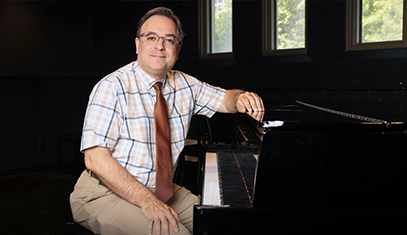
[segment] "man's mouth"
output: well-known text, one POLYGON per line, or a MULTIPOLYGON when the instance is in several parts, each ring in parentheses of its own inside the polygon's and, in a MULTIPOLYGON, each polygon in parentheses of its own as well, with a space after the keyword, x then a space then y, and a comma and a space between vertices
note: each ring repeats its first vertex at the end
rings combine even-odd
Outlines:
POLYGON ((164 55, 156 55, 155 54, 151 55, 152 57, 157 58, 163 58, 167 57, 164 55))

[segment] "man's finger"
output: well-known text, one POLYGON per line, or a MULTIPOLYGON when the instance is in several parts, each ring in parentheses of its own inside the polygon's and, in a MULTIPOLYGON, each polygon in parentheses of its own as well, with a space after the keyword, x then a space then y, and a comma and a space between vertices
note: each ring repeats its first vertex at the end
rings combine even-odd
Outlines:
POLYGON ((170 209, 171 213, 178 222, 182 222, 181 221, 176 211, 174 211, 171 207, 170 209))
MULTIPOLYGON (((246 111, 250 113, 253 111, 257 111, 259 108, 255 97, 255 94, 250 92, 245 92, 239 96, 239 99, 237 103, 238 109, 238 111, 242 113, 246 113, 246 111)), ((260 98, 256 98, 258 99, 260 98)), ((256 96, 258 97, 257 95, 256 96)))
POLYGON ((250 114, 249 112, 248 115, 249 115, 253 118, 258 121, 262 121, 264 117, 264 112, 262 111, 260 112, 254 112, 250 114))
MULTIPOLYGON (((167 219, 163 219, 162 222, 162 227, 161 225, 163 232, 164 235, 169 235, 169 230, 168 223, 167 219)), ((158 232, 157 234, 159 234, 158 232)))
POLYGON ((263 111, 263 103, 261 98, 256 94, 251 92, 250 94, 249 92, 248 98, 251 106, 254 111, 263 111))
POLYGON ((148 234, 151 235, 153 232, 153 220, 149 219, 148 222, 147 228, 148 230, 148 234))
POLYGON ((180 220, 177 213, 171 208, 170 207, 172 216, 169 216, 168 220, 171 224, 173 228, 174 232, 178 233, 179 229, 177 221, 180 222, 180 220))
POLYGON ((155 220, 154 222, 155 230, 156 235, 157 234, 161 234, 161 224, 160 220, 155 220))

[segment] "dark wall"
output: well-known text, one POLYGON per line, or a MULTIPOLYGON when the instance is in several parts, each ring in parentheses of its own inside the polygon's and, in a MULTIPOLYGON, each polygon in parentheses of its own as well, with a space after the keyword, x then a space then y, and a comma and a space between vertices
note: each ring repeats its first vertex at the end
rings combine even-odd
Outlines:
MULTIPOLYGON (((308 0, 308 53, 304 55, 263 56, 261 45, 262 4, 260 0, 247 1, 234 1, 234 58, 221 60, 200 60, 198 52, 198 1, 164 1, 66 2, 0 2, 0 97, 3 102, 0 130, 1 134, 0 141, 3 153, 0 159, 0 170, 55 164, 57 160, 57 136, 65 134, 80 134, 88 96, 94 84, 108 73, 136 59, 134 43, 135 29, 138 20, 148 9, 163 5, 172 8, 182 21, 187 35, 175 68, 193 75, 206 82, 227 88, 242 88, 259 92, 267 104, 293 104, 296 99, 341 110, 393 121, 404 121, 407 116, 407 106, 405 89, 407 68, 407 48, 351 52, 346 52, 346 0, 330 1, 308 0), (45 146, 39 147, 40 140, 45 141, 45 146)), ((70 146, 64 144, 63 162, 72 159, 70 146)))

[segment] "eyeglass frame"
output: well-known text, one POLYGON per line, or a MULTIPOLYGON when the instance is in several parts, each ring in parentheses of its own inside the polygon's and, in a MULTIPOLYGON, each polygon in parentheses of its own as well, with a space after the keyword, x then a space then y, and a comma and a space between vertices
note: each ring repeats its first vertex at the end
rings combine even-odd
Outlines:
MULTIPOLYGON (((157 33, 153 32, 145 32, 141 34, 140 33, 140 38, 143 37, 147 37, 152 35, 158 37, 157 43, 158 42, 159 42, 162 37, 162 39, 164 44, 167 45, 166 41, 165 43, 165 38, 170 37, 174 39, 175 39, 175 40, 178 44, 179 46, 180 44, 180 43, 179 39, 175 37, 175 36, 171 34, 166 36, 159 36, 157 33)), ((174 43, 174 48, 176 48, 176 46, 174 43)))

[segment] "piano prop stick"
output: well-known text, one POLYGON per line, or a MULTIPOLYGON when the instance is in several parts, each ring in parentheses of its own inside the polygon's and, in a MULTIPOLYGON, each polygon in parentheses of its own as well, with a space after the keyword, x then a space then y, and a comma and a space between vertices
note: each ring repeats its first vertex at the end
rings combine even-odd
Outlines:
POLYGON ((387 127, 389 124, 390 123, 384 120, 377 119, 363 116, 349 113, 344 112, 326 108, 314 105, 299 101, 296 101, 296 103, 301 104, 305 106, 309 107, 323 111, 351 118, 369 122, 377 123, 381 123, 386 125, 387 127))

